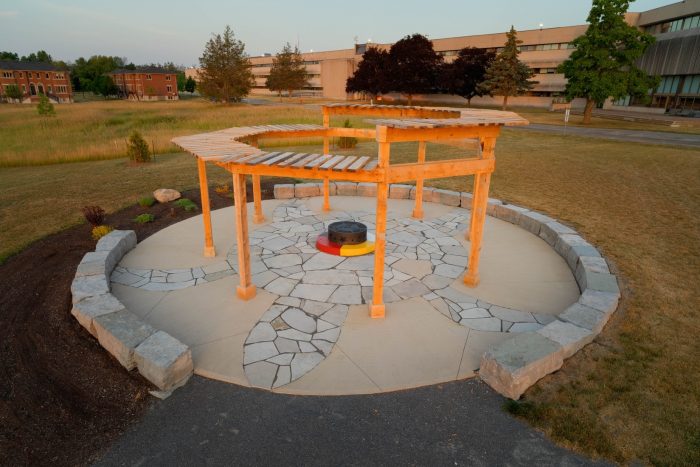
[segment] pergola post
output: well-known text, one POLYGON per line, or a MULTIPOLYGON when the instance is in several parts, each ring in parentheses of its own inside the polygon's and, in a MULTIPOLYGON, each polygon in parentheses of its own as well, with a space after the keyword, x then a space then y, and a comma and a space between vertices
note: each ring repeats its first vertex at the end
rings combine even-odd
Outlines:
MULTIPOLYGON (((423 189, 424 181, 422 177, 418 177, 416 180, 416 185, 415 206, 412 215, 413 218, 418 219, 423 219, 423 210, 422 206, 423 200, 423 189)), ((426 141, 419 141, 418 146, 418 163, 421 164, 425 162, 426 154, 426 141)))
POLYGON ((265 219, 262 209, 261 190, 261 179, 260 175, 253 174, 252 177, 253 192, 254 202, 254 211, 253 222, 256 224, 264 223, 265 219))
POLYGON ((386 180, 386 169, 388 168, 390 155, 390 143, 385 141, 386 137, 386 127, 379 127, 384 130, 383 132, 377 131, 377 137, 379 144, 378 167, 384 170, 384 179, 377 184, 377 197, 376 218, 374 275, 373 276, 373 294, 372 303, 370 306, 370 318, 383 318, 385 315, 385 305, 383 299, 383 279, 385 260, 386 236, 386 224, 388 189, 388 184, 386 180))
POLYGON ((204 257, 215 257, 216 255, 215 249, 213 241, 210 203, 207 177, 206 170, 206 162, 202 159, 198 157, 197 160, 199 178, 201 202, 203 221, 205 242, 204 251, 204 257))
POLYGON ((237 288, 237 296, 244 300, 252 299, 256 293, 256 289, 251 280, 250 267, 250 251, 248 231, 247 216, 246 179, 245 174, 233 173, 234 200, 238 261, 238 272, 240 280, 240 284, 237 288))
MULTIPOLYGON (((330 211, 329 188, 330 183, 328 178, 324 178, 323 181, 323 211, 330 211)), ((323 110, 323 125, 327 130, 330 126, 330 115, 328 109, 324 107, 323 110)), ((329 154, 330 150, 329 138, 327 134, 323 137, 323 155, 329 154)))
MULTIPOLYGON (((470 247, 468 269, 464 277, 464 284, 471 287, 476 287, 479 283, 479 269, 480 253, 482 245, 483 232, 486 214, 491 173, 489 172, 475 173, 475 178, 470 229, 470 247)), ((482 139, 483 143, 482 154, 482 159, 490 159, 494 157, 494 150, 496 141, 496 137, 486 137, 482 139)))

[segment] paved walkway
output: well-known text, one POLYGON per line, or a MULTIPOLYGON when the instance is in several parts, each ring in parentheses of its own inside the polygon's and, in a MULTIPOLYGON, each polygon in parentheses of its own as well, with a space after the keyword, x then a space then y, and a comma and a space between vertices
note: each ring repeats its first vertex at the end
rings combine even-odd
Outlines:
POLYGON ((628 142, 700 148, 700 134, 689 134, 655 131, 591 128, 587 128, 572 126, 567 126, 540 124, 533 123, 527 126, 515 127, 511 127, 515 131, 532 131, 553 133, 587 137, 600 138, 628 142))
POLYGON ((112 275, 113 293, 133 312, 148 323, 171 334, 192 349, 196 374, 228 382, 294 394, 330 395, 379 393, 472 377, 479 366, 481 356, 489 346, 511 338, 515 333, 539 329, 578 298, 579 290, 564 260, 542 239, 514 225, 491 217, 487 219, 481 267, 482 281, 475 289, 463 286, 461 278, 467 263, 468 242, 464 238, 470 212, 466 210, 427 202, 424 221, 411 219, 413 200, 390 200, 391 219, 387 224, 386 288, 387 318, 375 321, 368 317, 367 303, 371 295, 373 255, 347 258, 317 252, 314 239, 333 220, 355 218, 374 229, 373 198, 333 196, 331 212, 322 212, 322 198, 263 202, 267 223, 251 226, 251 271, 259 294, 246 303, 235 297, 237 262, 232 210, 222 209, 212 213, 218 257, 209 259, 201 257, 201 217, 196 217, 174 225, 143 241, 123 259, 112 275))
POLYGON ((246 388, 195 377, 185 387, 178 390, 167 400, 157 402, 141 422, 127 431, 95 465, 107 466, 276 465, 449 465, 494 466, 564 465, 568 466, 599 465, 555 445, 538 432, 503 412, 501 406, 504 400, 484 384, 475 380, 462 381, 417 389, 369 396, 317 397, 299 397, 246 388))

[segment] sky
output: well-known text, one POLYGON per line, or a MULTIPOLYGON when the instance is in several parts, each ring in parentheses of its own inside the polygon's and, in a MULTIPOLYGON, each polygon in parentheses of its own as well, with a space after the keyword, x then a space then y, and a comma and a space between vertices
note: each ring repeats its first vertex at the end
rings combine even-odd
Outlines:
MULTIPOLYGON (((392 43, 409 34, 418 33, 434 38, 502 32, 514 25, 517 30, 532 29, 584 24, 590 7, 589 0, 404 0, 400 1, 336 0, 199 0, 195 1, 161 0, 0 0, 0 49, 25 55, 43 48, 56 59, 69 61, 98 54, 124 57, 137 64, 172 62, 187 66, 196 65, 206 43, 214 33, 221 33, 228 24, 237 38, 245 43, 247 53, 252 56, 278 52, 287 41, 305 52, 351 48, 355 42, 392 43)), ((630 5, 630 11, 643 11, 674 3, 678 0, 638 0, 630 5)))

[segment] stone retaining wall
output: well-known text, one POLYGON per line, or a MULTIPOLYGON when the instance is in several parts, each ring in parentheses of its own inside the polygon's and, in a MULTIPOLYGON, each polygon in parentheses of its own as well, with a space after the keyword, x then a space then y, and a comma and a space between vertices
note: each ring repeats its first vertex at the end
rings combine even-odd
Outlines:
MULTIPOLYGON (((617 307, 620 293, 615 275, 611 274, 607 264, 596 248, 585 240, 574 230, 543 214, 521 207, 490 198, 487 207, 487 214, 518 226, 543 239, 566 261, 574 276, 581 292, 578 301, 566 309, 553 321, 537 331, 520 333, 514 338, 491 347, 482 357, 479 373, 480 377, 498 392, 512 399, 517 399, 533 384, 546 375, 558 370, 566 359, 592 341, 601 330, 617 307)), ((471 210, 472 194, 424 187, 423 200, 471 210)), ((274 185, 275 198, 282 199, 322 195, 322 183, 274 185)), ((376 183, 333 183, 332 194, 376 197, 376 183)), ((389 197, 395 199, 415 199, 416 188, 412 185, 390 185, 389 197)))
POLYGON ((71 287, 73 307, 71 312, 82 326, 99 341, 100 345, 116 358, 122 366, 129 370, 137 368, 140 373, 162 391, 170 391, 184 384, 193 373, 193 363, 190 349, 168 334, 153 328, 127 309, 111 292, 110 277, 115 267, 126 253, 136 246, 136 236, 134 231, 120 231, 116 230, 101 238, 98 242, 95 251, 86 253, 78 267, 71 287))

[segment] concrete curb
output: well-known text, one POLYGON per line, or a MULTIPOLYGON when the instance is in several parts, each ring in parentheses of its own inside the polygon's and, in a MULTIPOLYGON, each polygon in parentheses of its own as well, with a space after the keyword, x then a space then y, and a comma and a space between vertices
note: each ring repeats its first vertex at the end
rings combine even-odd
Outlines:
POLYGON ((78 267, 71 288, 73 307, 71 312, 82 326, 99 341, 100 345, 119 361, 127 370, 137 368, 142 375, 162 391, 169 391, 184 384, 193 373, 193 363, 190 349, 168 334, 153 328, 127 309, 111 292, 110 277, 115 267, 126 253, 135 247, 137 242, 135 232, 116 230, 98 240, 95 251, 86 253, 78 267))
MULTIPOLYGON (((548 216, 525 208, 489 198, 487 209, 488 215, 518 226, 543 239, 566 261, 581 291, 580 299, 561 313, 556 319, 537 331, 520 333, 512 339, 493 346, 482 355, 479 376, 497 391, 507 397, 517 399, 531 386, 541 378, 559 369, 564 361, 593 340, 601 331, 617 307, 620 296, 616 275, 611 274, 605 260, 596 249, 574 230, 548 216)), ((424 187, 423 200, 466 209, 471 209, 472 194, 424 187)), ((321 196, 322 184, 274 185, 275 198, 282 199, 304 196, 321 196)), ((344 182, 332 194, 376 197, 376 184, 344 182)), ((415 199, 416 188, 408 185, 391 184, 389 188, 389 198, 406 199, 415 199)))

